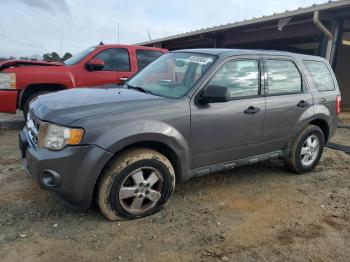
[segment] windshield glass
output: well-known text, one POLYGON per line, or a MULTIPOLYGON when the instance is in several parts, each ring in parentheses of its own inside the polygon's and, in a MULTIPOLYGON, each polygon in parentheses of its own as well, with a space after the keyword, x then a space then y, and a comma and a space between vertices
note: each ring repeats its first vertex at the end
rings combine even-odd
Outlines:
POLYGON ((69 65, 73 65, 79 62, 85 57, 93 51, 95 50, 96 46, 92 46, 94 47, 91 47, 79 53, 64 61, 64 64, 69 65))
POLYGON ((184 53, 176 52, 174 53, 169 53, 165 54, 153 62, 127 82, 127 86, 130 88, 137 88, 153 94, 173 98, 179 98, 186 94, 192 87, 203 75, 213 63, 215 59, 215 56, 193 53, 184 53))

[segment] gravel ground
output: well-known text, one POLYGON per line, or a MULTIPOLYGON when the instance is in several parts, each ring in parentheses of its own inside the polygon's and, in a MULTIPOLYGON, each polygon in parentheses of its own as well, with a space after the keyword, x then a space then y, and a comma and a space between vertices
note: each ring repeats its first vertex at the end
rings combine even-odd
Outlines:
MULTIPOLYGON (((158 214, 144 219, 114 223, 106 221, 95 207, 85 211, 78 211, 67 208, 53 195, 42 190, 29 179, 24 176, 17 147, 18 131, 0 131, 0 261, 177 261, 350 261, 350 155, 330 149, 326 149, 321 161, 313 173, 305 175, 295 175, 286 171, 278 161, 267 162, 252 166, 239 168, 229 172, 216 174, 191 180, 186 185, 178 185, 173 198, 167 208, 158 214)), ((332 141, 350 145, 350 129, 340 128, 332 141)))
POLYGON ((17 111, 17 113, 16 114, 0 113, 0 130, 5 129, 19 129, 23 128, 24 124, 25 124, 23 115, 21 111, 17 111))

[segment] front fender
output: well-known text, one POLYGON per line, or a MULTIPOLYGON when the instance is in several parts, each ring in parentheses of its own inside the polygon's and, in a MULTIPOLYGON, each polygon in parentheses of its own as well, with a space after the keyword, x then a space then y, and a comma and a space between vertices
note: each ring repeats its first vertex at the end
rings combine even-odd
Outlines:
POLYGON ((92 143, 99 146, 109 152, 115 154, 122 150, 124 148, 137 143, 146 142, 157 142, 168 146, 177 156, 181 164, 181 180, 185 180, 185 177, 190 167, 190 147, 185 137, 181 131, 175 127, 168 124, 168 123, 157 121, 151 121, 149 120, 145 121, 130 122, 125 122, 112 128, 108 127, 100 129, 99 133, 85 138, 83 143, 91 144, 92 143))

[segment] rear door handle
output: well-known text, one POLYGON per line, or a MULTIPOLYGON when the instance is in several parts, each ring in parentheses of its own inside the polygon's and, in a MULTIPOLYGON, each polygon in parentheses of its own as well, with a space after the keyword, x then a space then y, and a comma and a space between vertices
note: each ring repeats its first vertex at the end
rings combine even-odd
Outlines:
POLYGON ((302 108, 308 106, 309 104, 309 103, 303 100, 301 100, 297 105, 297 106, 302 108))
POLYGON ((258 108, 253 106, 249 106, 248 108, 244 110, 244 113, 247 114, 254 114, 259 112, 261 110, 258 108))

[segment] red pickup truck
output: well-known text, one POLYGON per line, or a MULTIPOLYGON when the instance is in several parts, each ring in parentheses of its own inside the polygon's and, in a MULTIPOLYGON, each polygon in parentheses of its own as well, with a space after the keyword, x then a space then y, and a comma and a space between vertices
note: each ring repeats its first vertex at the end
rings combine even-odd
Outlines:
POLYGON ((0 62, 0 112, 15 113, 17 108, 23 110, 25 117, 29 107, 29 102, 40 94, 57 91, 69 88, 93 86, 103 85, 113 83, 119 84, 153 61, 167 51, 166 49, 145 47, 132 45, 106 45, 103 44, 91 47, 61 63, 38 61, 11 60, 0 62))

